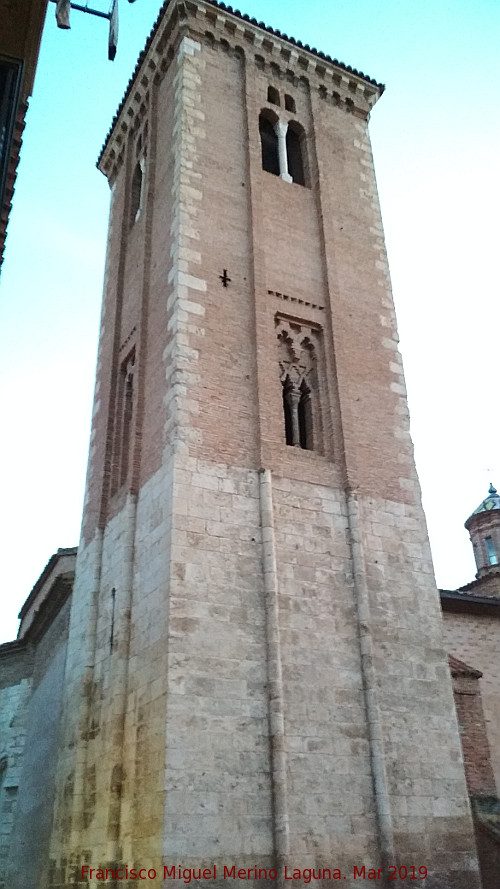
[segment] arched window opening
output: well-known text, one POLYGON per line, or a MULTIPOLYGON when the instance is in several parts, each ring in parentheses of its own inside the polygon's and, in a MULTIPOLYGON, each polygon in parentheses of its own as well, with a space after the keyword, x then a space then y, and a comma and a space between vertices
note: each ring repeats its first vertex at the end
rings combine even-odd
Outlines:
POLYGON ((280 97, 279 92, 276 88, 272 86, 268 86, 267 101, 275 105, 280 106, 280 97))
POLYGON ((304 380, 300 388, 300 398, 298 406, 299 435, 301 448, 309 450, 313 450, 313 415, 311 397, 311 393, 304 380))
POLYGON ((286 140, 288 167, 288 171, 294 183, 301 185, 305 185, 304 167, 302 145, 302 133, 297 131, 293 123, 289 123, 287 131, 286 140))
POLYGON ((277 337, 284 424, 285 441, 288 446, 323 453, 323 426, 321 412, 320 386, 317 371, 318 349, 320 342, 320 331, 291 319, 283 318, 277 315, 275 320, 278 327, 277 337))
POLYGON ((124 395, 123 416, 122 433, 121 452, 122 458, 120 484, 124 485, 127 481, 129 465, 131 429, 133 408, 133 371, 128 371, 126 375, 124 383, 124 395))
POLYGON ((112 464, 111 495, 115 494, 128 480, 132 446, 134 400, 135 346, 128 357, 122 362, 119 374, 112 464))
POLYGON ((263 170, 278 176, 280 175, 278 138, 271 120, 262 113, 259 118, 259 128, 261 141, 262 155, 262 166, 263 170))
POLYGON ((296 111, 296 106, 295 101, 293 97, 287 94, 286 94, 284 98, 286 111, 293 113, 297 112, 296 111))
POLYGON ((491 537, 486 537, 485 540, 486 549, 487 553, 488 561, 490 565, 498 565, 498 557, 491 537))
POLYGON ((139 215, 141 207, 143 180, 143 170, 141 162, 139 160, 135 166, 132 178, 131 189, 130 222, 130 226, 132 227, 139 215))
POLYGON ((282 383, 282 389, 283 407, 285 431, 285 440, 287 445, 294 445, 293 425, 292 418, 292 412, 290 402, 290 393, 292 389, 292 385, 288 376, 282 383))

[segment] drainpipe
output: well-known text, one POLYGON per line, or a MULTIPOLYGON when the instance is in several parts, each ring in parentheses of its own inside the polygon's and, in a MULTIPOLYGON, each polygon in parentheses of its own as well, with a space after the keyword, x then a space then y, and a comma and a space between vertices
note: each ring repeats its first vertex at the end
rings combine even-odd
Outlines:
POLYGON ((287 798, 287 768, 285 745, 284 709, 279 626, 278 589, 272 492, 272 475, 269 469, 261 469, 259 475, 263 562, 267 652, 269 724, 272 792, 274 852, 278 874, 278 885, 281 889, 284 885, 284 869, 289 851, 289 822, 287 798))

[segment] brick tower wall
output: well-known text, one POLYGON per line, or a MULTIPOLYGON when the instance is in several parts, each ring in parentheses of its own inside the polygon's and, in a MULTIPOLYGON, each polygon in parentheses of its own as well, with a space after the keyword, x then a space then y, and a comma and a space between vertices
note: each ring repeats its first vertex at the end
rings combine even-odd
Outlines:
POLYGON ((468 889, 480 886, 449 675, 442 645, 440 613, 409 432, 404 385, 367 126, 378 87, 318 60, 207 2, 170 4, 148 47, 100 160, 113 188, 86 501, 73 604, 66 675, 66 709, 51 852, 50 889, 70 886, 75 867, 123 864, 156 868, 160 886, 163 865, 236 867, 330 867, 352 878, 354 867, 427 866, 429 887, 468 889), (314 450, 285 445, 279 350, 313 350, 318 383, 314 450), (258 122, 271 84, 280 91, 282 120, 296 119, 304 130, 306 186, 285 181, 262 170, 258 122), (294 97, 296 112, 283 112, 284 93, 294 97), (134 190, 143 170, 140 207, 134 190))

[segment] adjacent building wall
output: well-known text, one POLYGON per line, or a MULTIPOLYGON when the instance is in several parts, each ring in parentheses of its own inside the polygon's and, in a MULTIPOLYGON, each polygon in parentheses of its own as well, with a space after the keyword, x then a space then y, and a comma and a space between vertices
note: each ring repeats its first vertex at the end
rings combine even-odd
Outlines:
POLYGON ((11 857, 14 834, 13 830, 18 800, 18 790, 22 771, 23 755, 25 749, 27 729, 27 712, 31 687, 32 654, 24 645, 12 642, 0 646, 0 885, 1 889, 11 889, 7 871, 11 857))
POLYGON ((2 262, 8 221, 12 201, 28 99, 32 92, 41 36, 48 0, 22 0, 13 4, 7 0, 0 0, 0 20, 2 24, 0 35, 0 64, 2 68, 2 86, 6 89, 0 96, 4 118, 2 123, 5 128, 2 134, 2 143, 0 151, 0 267, 2 262), (9 72, 15 73, 15 87, 10 79, 9 72))
POLYGON ((76 549, 63 549, 52 555, 20 612, 21 621, 17 641, 0 645, 0 885, 6 889, 38 889, 45 875, 48 859, 48 842, 52 826, 55 766, 60 750, 59 726, 61 709, 61 694, 65 676, 66 647, 76 549))
POLYGON ((496 790, 481 696, 480 681, 482 674, 451 656, 449 659, 453 680, 454 697, 461 738, 468 792, 471 797, 485 796, 496 797, 496 790))
POLYGON ((498 691, 500 683, 500 618, 490 613, 480 613, 476 607, 475 612, 461 610, 460 613, 447 610, 443 613, 445 646, 449 652, 482 672, 481 685, 481 694, 488 739, 497 791, 500 787, 500 701, 498 691))
POLYGON ((29 699, 26 703, 25 721, 26 725, 25 746, 21 764, 19 791, 10 854, 8 889, 38 889, 48 862, 48 846, 52 825, 55 769, 59 751, 62 690, 64 681, 67 638, 70 604, 69 599, 51 623, 43 637, 36 641, 33 653, 33 669, 29 699))

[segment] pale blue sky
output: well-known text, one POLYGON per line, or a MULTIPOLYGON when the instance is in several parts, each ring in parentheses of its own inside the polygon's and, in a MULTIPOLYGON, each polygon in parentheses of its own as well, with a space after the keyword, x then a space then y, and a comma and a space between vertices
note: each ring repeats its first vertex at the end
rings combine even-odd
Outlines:
MULTIPOLYGON (((490 475, 500 486, 497 335, 499 324, 498 272, 500 188, 499 184, 500 130, 497 90, 500 72, 500 5, 497 0, 325 0, 247 0, 242 10, 387 84, 386 92, 374 110, 370 126, 409 395, 413 437, 439 585, 449 588, 471 580, 475 570, 463 521, 485 495, 490 475)), ((120 0, 120 35, 116 62, 107 62, 107 23, 73 11, 71 32, 57 31, 50 3, 33 97, 28 114, 0 288, 0 326, 3 348, 0 388, 4 431, 0 445, 0 465, 4 466, 0 538, 3 544, 0 642, 15 637, 19 609, 52 552, 78 542, 88 442, 109 198, 108 185, 94 165, 113 116, 160 6, 155 0, 138 0, 132 6, 120 0)))

